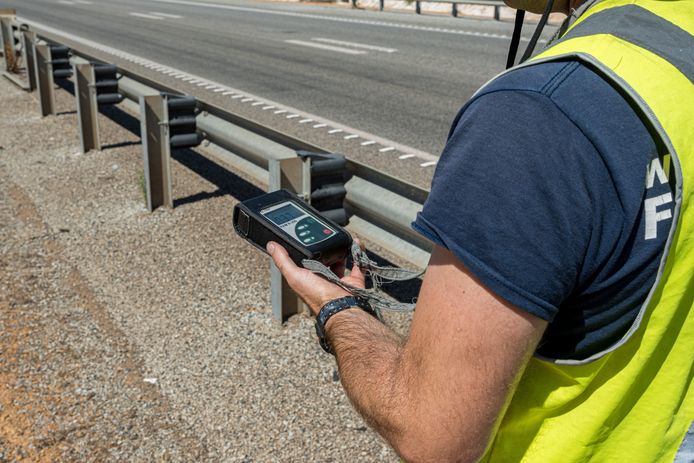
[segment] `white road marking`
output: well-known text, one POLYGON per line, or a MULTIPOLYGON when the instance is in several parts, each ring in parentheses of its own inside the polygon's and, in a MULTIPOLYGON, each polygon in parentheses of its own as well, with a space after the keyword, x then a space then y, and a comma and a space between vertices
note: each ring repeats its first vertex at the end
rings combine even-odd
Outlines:
POLYGON ((371 45, 351 42, 337 40, 325 38, 312 38, 313 41, 331 44, 336 45, 341 45, 349 47, 358 48, 374 51, 379 51, 387 53, 393 53, 398 51, 397 49, 371 45))
POLYGON ((243 103, 250 102, 248 101, 252 101, 255 99, 248 97, 246 98, 244 98, 240 100, 243 103))
POLYGON ((277 106, 269 105, 267 106, 265 106, 261 109, 266 110, 275 109, 276 107, 277 106))
POLYGON ((85 0, 72 0, 74 3, 86 5, 92 5, 93 3, 93 2, 85 0))
POLYGON ((264 104, 265 104, 265 102, 259 101, 258 102, 252 103, 251 107, 252 106, 258 106, 264 104))
POLYGON ((309 122, 313 122, 313 119, 308 118, 304 119, 298 122, 301 124, 307 123, 309 122))
POLYGON ((393 147, 387 147, 379 149, 379 152, 387 152, 395 150, 395 148, 393 147))
POLYGON ((421 163, 420 166, 423 167, 427 167, 432 166, 436 164, 436 161, 426 161, 428 162, 421 163))
POLYGON ((374 141, 370 140, 368 141, 362 142, 361 145, 363 146, 367 146, 377 143, 374 141))
POLYGON ((363 51, 355 50, 317 43, 310 42, 299 40, 286 40, 283 42, 291 44, 298 45, 315 48, 353 55, 357 55, 366 54, 367 52, 363 51))
POLYGON ((206 86, 205 85, 205 89, 211 89, 218 88, 218 86, 214 84, 210 84, 206 86))
MULTIPOLYGON (((326 21, 359 24, 401 29, 418 30, 457 35, 507 40, 511 39, 510 35, 474 31, 458 29, 452 29, 421 26, 413 24, 349 18, 315 14, 293 12, 263 9, 205 2, 185 0, 150 0, 159 3, 177 4, 228 10, 285 16, 298 17, 326 21)), ((522 36, 521 41, 528 41, 530 39, 522 36)), ((547 43, 544 39, 538 42, 547 43)))
POLYGON ((225 91, 225 89, 223 88, 218 88, 214 90, 214 93, 220 93, 225 91))
POLYGON ((350 139, 358 138, 360 136, 356 134, 352 134, 350 135, 344 136, 343 138, 347 140, 350 139))
POLYGON ((232 99, 237 99, 242 98, 245 96, 242 94, 237 94, 233 96, 232 95, 232 99))
POLYGON ((415 155, 413 154, 407 154, 399 156, 399 159, 403 160, 415 157, 415 155))
POLYGON ((59 0, 59 2, 58 3, 66 5, 75 5, 75 3, 71 1, 65 0, 59 0))
POLYGON ((286 116, 287 119, 291 119, 300 117, 300 115, 298 114, 291 114, 286 116))
MULTIPOLYGON (((400 157, 405 159, 417 156, 421 161, 437 161, 438 157, 430 153, 424 152, 408 146, 350 127, 320 117, 276 102, 264 100, 282 109, 273 112, 277 114, 291 111, 296 114, 291 117, 309 117, 335 128, 328 131, 329 134, 344 132, 361 137, 365 140, 373 140, 385 147, 392 147, 402 153, 409 153, 400 157)), ((152 61, 77 35, 69 33, 23 17, 18 15, 17 19, 34 27, 45 33, 49 33, 82 44, 132 63, 143 65, 150 63, 159 66, 159 64, 152 61)), ((163 66, 163 69, 172 69, 185 81, 204 82, 208 84, 212 82, 197 75, 184 72, 178 69, 163 66)), ((213 83, 221 88, 228 88, 230 94, 234 94, 233 99, 249 96, 262 100, 259 96, 252 95, 237 89, 232 89, 225 85, 218 82, 213 83)))
POLYGON ((234 92, 232 91, 226 91, 221 94, 225 96, 226 96, 234 94, 234 92))
POLYGON ((208 83, 203 81, 201 82, 200 82, 196 84, 198 87, 202 87, 208 85, 208 83))
POLYGON ((149 12, 149 14, 164 17, 162 18, 177 19, 181 19, 184 17, 183 16, 172 14, 157 12, 149 12))
POLYGON ((314 124, 313 128, 320 128, 325 127, 328 125, 324 123, 320 123, 315 125, 314 124))
POLYGON ((129 15, 137 17, 139 17, 147 19, 159 20, 163 20, 164 18, 157 16, 140 13, 132 12, 130 12, 129 15))

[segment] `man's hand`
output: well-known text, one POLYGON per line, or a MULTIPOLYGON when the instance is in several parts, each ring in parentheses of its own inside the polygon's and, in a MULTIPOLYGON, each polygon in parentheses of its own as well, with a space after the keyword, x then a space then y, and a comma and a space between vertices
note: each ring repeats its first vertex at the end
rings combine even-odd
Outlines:
MULTIPOLYGON (((266 249, 289 285, 308 306, 315 316, 326 303, 338 298, 351 295, 346 290, 316 274, 306 269, 296 266, 284 248, 275 242, 269 242, 266 249)), ((364 288, 365 284, 364 274, 358 266, 354 266, 350 275, 344 277, 345 269, 345 262, 343 261, 332 268, 333 272, 341 278, 343 282, 355 287, 364 288)))

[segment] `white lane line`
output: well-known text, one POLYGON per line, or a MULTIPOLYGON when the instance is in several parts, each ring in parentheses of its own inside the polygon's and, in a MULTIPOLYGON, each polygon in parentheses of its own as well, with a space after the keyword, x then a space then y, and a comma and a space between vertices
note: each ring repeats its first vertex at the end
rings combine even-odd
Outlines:
POLYGON ((371 141, 366 141, 361 143, 362 146, 367 146, 372 145, 376 143, 375 141, 369 140, 371 141))
MULTIPOLYGON (((160 3, 176 4, 236 11, 285 16, 306 18, 318 20, 366 25, 400 29, 417 30, 440 33, 458 35, 507 40, 511 39, 511 35, 475 31, 460 29, 453 29, 429 27, 403 23, 349 18, 314 14, 272 10, 257 8, 236 6, 225 4, 198 1, 182 0, 151 0, 160 3)), ((522 37, 521 41, 529 41, 529 37, 522 37)), ((545 39, 538 41, 546 43, 545 39)))
POLYGON ((225 89, 223 88, 218 88, 214 90, 214 93, 220 93, 225 91, 225 89))
POLYGON ((250 102, 248 101, 252 101, 255 99, 248 97, 246 98, 244 98, 240 100, 243 103, 250 102))
POLYGON ((350 139, 358 138, 360 136, 356 134, 352 134, 350 135, 344 136, 343 138, 347 140, 350 139))
POLYGON ((314 124, 313 128, 320 128, 325 127, 328 125, 324 123, 320 123, 315 125, 314 124))
POLYGON ((336 40, 332 39, 324 38, 312 38, 313 41, 331 44, 336 45, 341 45, 349 47, 358 48, 374 51, 379 51, 387 53, 393 53, 398 51, 397 49, 371 45, 352 42, 336 40))
POLYGON ((93 2, 85 0, 72 0, 74 3, 86 5, 92 5, 93 3, 93 2))
POLYGON ((210 84, 206 86, 205 85, 205 89, 211 89, 218 88, 218 86, 214 84, 210 84))
POLYGON ((420 166, 423 167, 427 167, 432 166, 436 164, 436 161, 426 161, 428 162, 421 163, 420 166))
POLYGON ((413 154, 407 154, 399 156, 399 159, 403 160, 415 157, 415 155, 413 154))
POLYGON ((271 105, 267 105, 262 108, 264 110, 276 109, 276 106, 271 105))
POLYGON ((208 83, 203 81, 201 82, 200 82, 196 84, 198 87, 202 87, 208 85, 208 83))
MULTIPOLYGON (((157 12, 149 12, 149 14, 164 17, 162 18, 177 19, 181 19, 184 17, 183 16, 172 14, 157 12)), ((76 1, 78 0, 74 0, 76 1)))
POLYGON ((353 55, 357 55, 366 54, 367 52, 363 51, 350 49, 310 42, 299 40, 286 40, 283 42, 291 44, 298 45, 315 48, 353 55))
POLYGON ((333 129, 327 132, 330 134, 339 133, 343 131, 342 129, 333 129))
POLYGON ((379 149, 379 152, 387 152, 395 150, 395 148, 393 147, 387 147, 379 149))
POLYGON ((292 119, 300 117, 300 115, 298 114, 291 114, 286 116, 287 119, 292 119))
POLYGON ((252 103, 251 106, 258 106, 264 104, 265 104, 265 102, 259 101, 258 102, 252 103))
POLYGON ((234 92, 232 91, 226 91, 221 94, 225 96, 226 96, 234 94, 234 92))
POLYGON ((75 5, 75 3, 71 1, 65 0, 59 0, 59 2, 58 3, 66 5, 75 5))
POLYGON ((274 111, 274 114, 283 114, 287 112, 287 110, 283 109, 279 109, 281 110, 274 111))
POLYGON ((130 12, 129 15, 137 17, 139 17, 147 19, 159 20, 163 20, 164 18, 157 16, 140 13, 132 12, 130 12))
POLYGON ((304 119, 298 122, 301 124, 307 123, 309 122, 313 122, 313 119, 308 118, 304 119))
POLYGON ((242 98, 245 96, 241 94, 237 94, 233 96, 232 95, 232 99, 237 99, 242 98))

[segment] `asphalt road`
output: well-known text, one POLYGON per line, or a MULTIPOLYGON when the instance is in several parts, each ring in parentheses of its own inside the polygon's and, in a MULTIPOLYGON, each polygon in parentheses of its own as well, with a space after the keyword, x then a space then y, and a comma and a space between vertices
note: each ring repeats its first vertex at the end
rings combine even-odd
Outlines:
MULTIPOLYGON (((308 141, 350 154, 352 142, 354 152, 369 151, 373 158, 389 156, 385 166, 408 160, 408 151, 417 153, 416 161, 392 172, 402 177, 402 170, 411 171, 406 176, 415 183, 427 185, 435 164, 432 160, 443 148, 450 124, 458 110, 480 85, 503 69, 512 24, 498 21, 354 10, 333 6, 220 0, 205 2, 182 0, 3 0, 3 6, 16 8, 21 16, 73 34, 261 97, 355 130, 361 136, 335 143, 337 136, 322 127, 312 130, 285 116, 254 118, 283 131, 299 135, 308 141), (379 142, 371 147, 367 133, 379 142), (388 146, 396 144, 397 150, 389 154, 388 146), (430 159, 421 152, 433 154, 430 159)), ((228 99, 223 103, 233 109, 244 105, 242 101, 228 99)))

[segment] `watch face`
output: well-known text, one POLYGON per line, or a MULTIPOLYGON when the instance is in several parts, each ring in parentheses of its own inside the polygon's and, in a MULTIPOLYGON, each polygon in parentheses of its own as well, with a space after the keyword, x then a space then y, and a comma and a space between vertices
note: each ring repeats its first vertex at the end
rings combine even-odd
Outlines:
POLYGON ((296 205, 291 201, 285 201, 264 209, 260 213, 278 227, 300 244, 306 247, 311 246, 326 240, 338 233, 333 228, 324 223, 318 218, 296 205))

